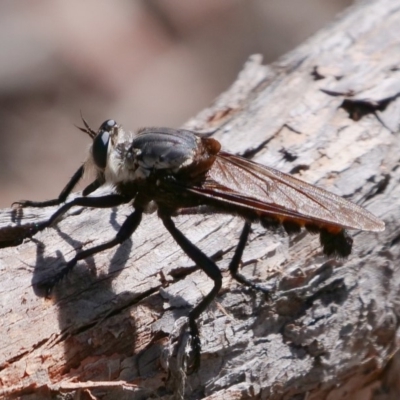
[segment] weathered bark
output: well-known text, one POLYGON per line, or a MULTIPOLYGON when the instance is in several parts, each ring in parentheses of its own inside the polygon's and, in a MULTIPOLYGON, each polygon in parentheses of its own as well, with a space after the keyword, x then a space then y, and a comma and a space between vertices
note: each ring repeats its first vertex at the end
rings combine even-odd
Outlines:
MULTIPOLYGON (((111 210, 80 210, 61 221, 55 229, 49 229, 21 245, 2 249, 0 253, 0 309, 2 332, 0 336, 0 396, 43 399, 60 392, 80 391, 81 398, 126 399, 169 398, 184 385, 186 399, 293 398, 321 399, 395 399, 400 395, 397 373, 399 369, 398 344, 400 307, 399 231, 400 209, 400 147, 398 130, 400 119, 400 0, 381 0, 360 3, 334 24, 273 65, 263 67, 258 56, 252 57, 232 87, 209 108, 187 124, 189 128, 203 131, 222 126, 215 135, 225 149, 287 172, 360 203, 387 223, 384 233, 354 232, 354 251, 347 260, 328 260, 322 256, 317 237, 303 233, 289 237, 271 233, 255 225, 243 258, 242 273, 275 289, 272 299, 244 288, 231 279, 227 268, 243 222, 232 216, 189 216, 177 218, 177 226, 208 255, 216 257, 224 276, 223 288, 217 299, 201 318, 202 362, 199 372, 186 377, 174 369, 174 359, 169 360, 170 377, 166 369, 166 350, 176 321, 211 288, 211 282, 200 270, 185 275, 185 268, 194 266, 167 234, 155 215, 147 215, 130 242, 80 263, 68 277, 56 287, 51 299, 46 299, 35 284, 54 273, 81 248, 98 244, 113 236, 129 211, 127 206, 111 210)), ((41 220, 55 210, 25 209, 20 221, 7 209, 0 213, 0 240, 9 244, 26 224, 41 220)))

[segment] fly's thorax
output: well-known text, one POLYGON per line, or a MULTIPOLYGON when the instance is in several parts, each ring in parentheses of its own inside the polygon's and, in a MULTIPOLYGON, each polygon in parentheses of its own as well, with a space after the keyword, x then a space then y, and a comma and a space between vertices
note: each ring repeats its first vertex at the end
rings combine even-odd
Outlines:
POLYGON ((149 177, 152 172, 163 171, 167 171, 173 174, 177 173, 179 170, 192 164, 198 149, 200 139, 193 134, 186 132, 164 129, 147 129, 141 131, 138 135, 132 142, 130 150, 130 160, 134 166, 137 178, 142 179, 149 177))

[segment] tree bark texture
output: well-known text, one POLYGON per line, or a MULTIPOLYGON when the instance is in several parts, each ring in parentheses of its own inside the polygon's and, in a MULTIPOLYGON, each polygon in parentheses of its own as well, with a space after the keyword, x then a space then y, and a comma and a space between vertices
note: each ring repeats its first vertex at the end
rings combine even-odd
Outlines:
POLYGON ((261 65, 261 56, 252 56, 230 89, 219 97, 212 106, 187 123, 186 127, 200 132, 220 128, 214 135, 226 150, 289 173, 359 203, 387 223, 383 233, 351 232, 355 244, 349 259, 327 259, 322 255, 317 236, 301 233, 290 237, 254 226, 243 257, 241 273, 273 289, 272 300, 233 281, 227 269, 244 222, 232 215, 182 216, 175 219, 178 227, 203 251, 216 260, 224 275, 221 293, 199 320, 202 346, 201 369, 188 377, 179 367, 179 344, 172 339, 180 320, 212 288, 212 281, 190 261, 167 233, 155 214, 147 215, 132 238, 119 247, 80 262, 68 277, 56 286, 49 300, 36 285, 56 272, 80 249, 99 244, 113 237, 130 210, 128 205, 110 210, 76 208, 54 227, 17 246, 10 245, 31 224, 48 218, 56 208, 45 209, 27 208, 19 216, 5 208, 0 215, 0 240, 4 248, 0 252, 0 398, 45 399, 69 392, 79 399, 251 399, 357 399, 386 400, 400 398, 399 380, 400 256, 400 137, 400 0, 361 1, 330 26, 272 65, 261 65))

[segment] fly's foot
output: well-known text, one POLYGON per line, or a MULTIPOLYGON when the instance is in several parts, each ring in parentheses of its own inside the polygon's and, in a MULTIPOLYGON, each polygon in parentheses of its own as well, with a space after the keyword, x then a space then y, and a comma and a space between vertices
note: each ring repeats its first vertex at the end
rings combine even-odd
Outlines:
POLYGON ((38 202, 27 200, 19 200, 21 201, 14 202, 11 204, 11 208, 17 212, 27 207, 36 207, 40 206, 43 202, 38 202))
POLYGON ((26 201, 18 201, 20 202, 15 202, 11 204, 11 216, 12 222, 17 223, 23 218, 23 209, 25 206, 26 201))
POLYGON ((21 200, 21 201, 14 202, 11 204, 11 208, 16 211, 17 211, 23 208, 28 206, 29 201, 25 200, 21 200))
MULTIPOLYGON (((33 207, 37 206, 42 203, 35 202, 27 200, 22 200, 17 202, 12 203, 11 207, 12 209, 12 218, 13 222, 17 222, 17 220, 21 220, 23 217, 23 209, 27 207, 33 207)), ((47 220, 46 222, 38 223, 33 224, 28 227, 23 234, 19 239, 20 242, 27 238, 30 238, 40 231, 41 231, 48 227, 50 224, 47 220)))
POLYGON ((190 337, 191 357, 192 361, 188 368, 188 373, 190 374, 195 372, 199 370, 200 365, 201 353, 201 344, 198 327, 196 321, 189 316, 189 331, 190 337))
POLYGON ((197 324, 188 317, 182 317, 175 322, 173 330, 169 336, 169 343, 164 352, 161 361, 165 369, 168 370, 171 376, 188 375, 197 371, 200 366, 201 343, 199 337, 197 324))
POLYGON ((252 290, 261 292, 269 299, 271 299, 271 294, 274 290, 274 288, 272 287, 266 287, 257 283, 253 282, 242 275, 238 273, 232 273, 232 277, 237 281, 252 290))

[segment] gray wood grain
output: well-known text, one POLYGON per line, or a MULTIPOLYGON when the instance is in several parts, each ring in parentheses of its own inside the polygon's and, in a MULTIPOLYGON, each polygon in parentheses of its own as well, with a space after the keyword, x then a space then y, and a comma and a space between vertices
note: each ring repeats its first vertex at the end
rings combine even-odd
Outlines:
MULTIPOLYGON (((355 250, 346 261, 323 258, 317 237, 303 233, 291 237, 266 231, 255 224, 243 258, 242 274, 275 289, 271 299, 242 287, 230 278, 227 267, 240 233, 242 220, 229 216, 183 216, 176 219, 178 227, 207 254, 216 258, 224 276, 223 287, 217 299, 201 318, 202 364, 199 373, 187 376, 180 374, 176 358, 168 359, 167 354, 177 324, 211 287, 211 281, 200 271, 182 274, 192 263, 168 235, 155 215, 147 215, 133 237, 121 246, 79 263, 73 272, 55 288, 51 299, 45 299, 36 284, 53 274, 80 249, 99 244, 114 235, 130 211, 129 205, 111 210, 81 209, 68 215, 55 227, 36 235, 33 241, 0 250, 0 313, 2 332, 0 336, 0 396, 19 395, 23 398, 50 398, 51 393, 88 389, 94 395, 105 392, 107 399, 171 398, 184 389, 184 399, 242 399, 246 398, 279 399, 393 399, 400 394, 394 371, 398 371, 399 326, 400 308, 399 230, 400 210, 400 143, 399 139, 400 105, 400 0, 380 0, 359 3, 330 26, 272 65, 264 66, 259 55, 251 57, 231 88, 185 126, 190 129, 208 131, 220 127, 215 136, 226 150, 246 156, 344 196, 365 207, 386 222, 384 233, 352 232, 355 250), (87 381, 99 381, 97 388, 87 381)), ((9 243, 30 224, 47 218, 55 209, 43 210, 24 209, 19 221, 8 208, 0 212, 0 241, 9 243)))

